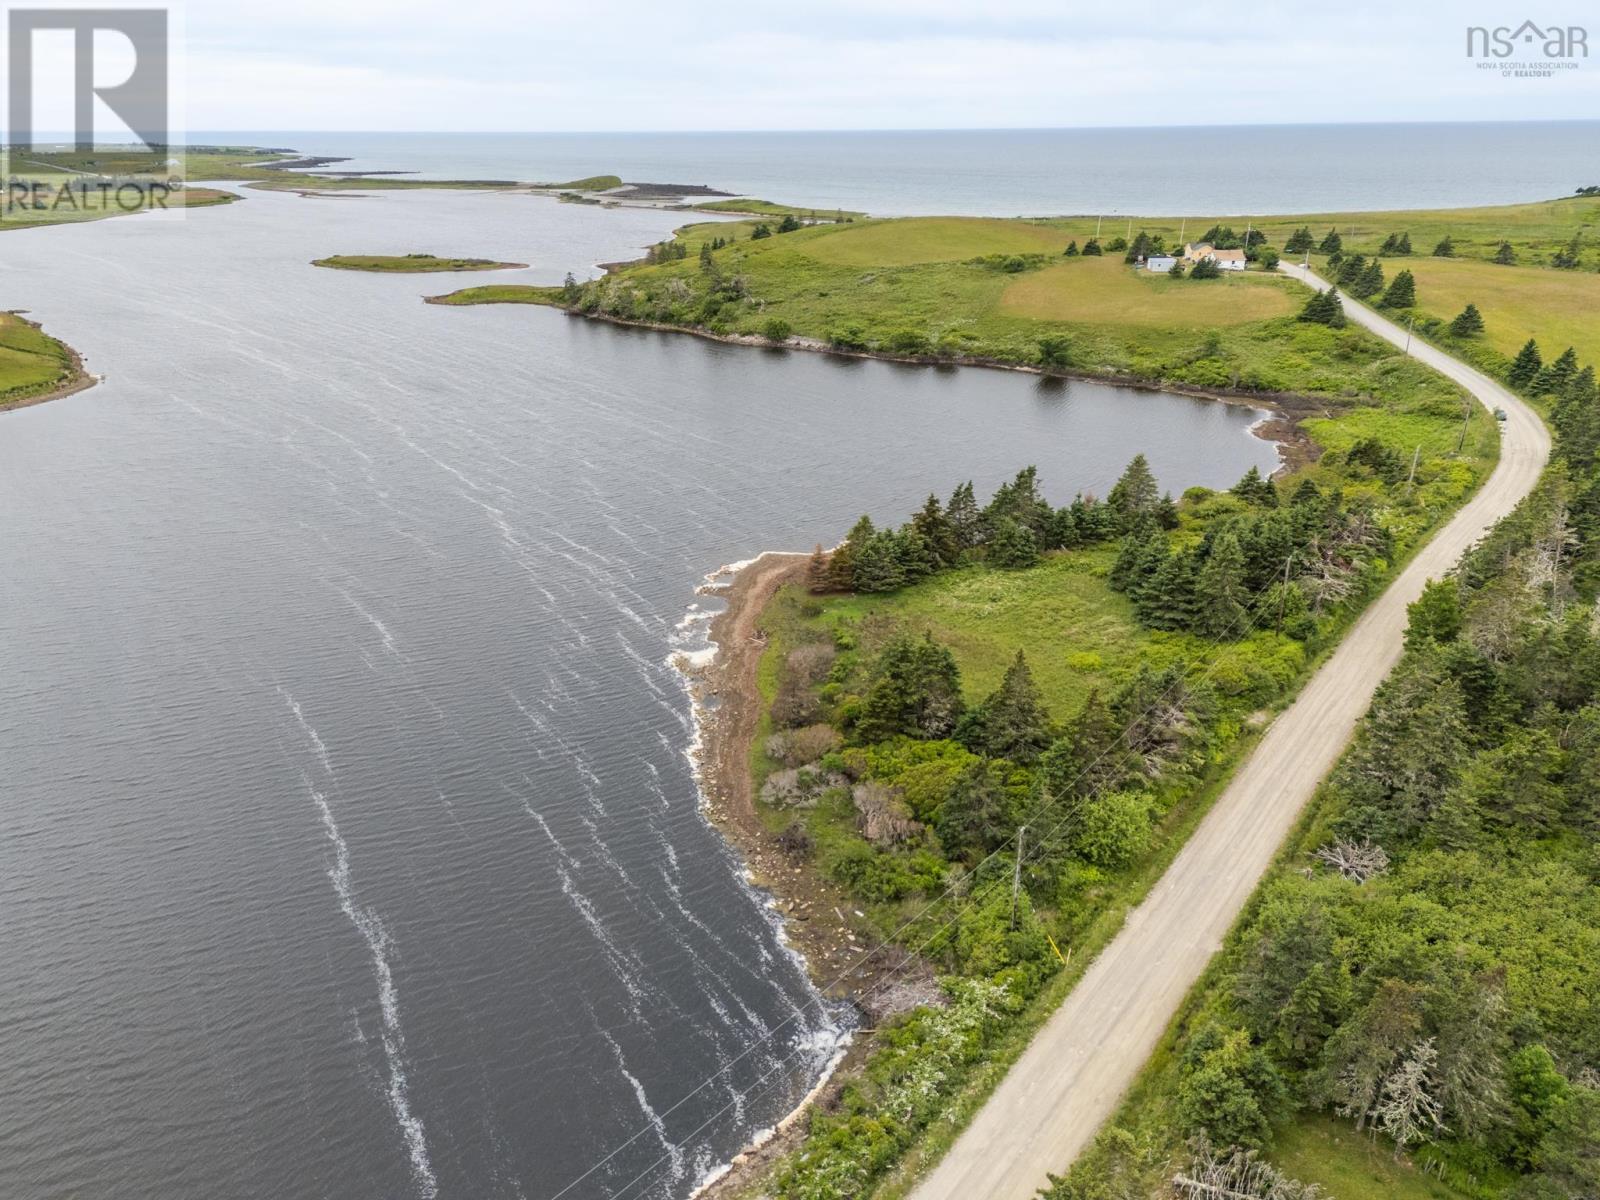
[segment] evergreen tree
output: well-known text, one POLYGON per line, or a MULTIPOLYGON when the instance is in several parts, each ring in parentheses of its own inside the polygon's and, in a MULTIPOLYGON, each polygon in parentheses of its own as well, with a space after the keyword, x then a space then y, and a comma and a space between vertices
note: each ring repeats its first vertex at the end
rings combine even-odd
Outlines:
POLYGON ((568 304, 574 304, 581 297, 581 288, 572 272, 568 271, 565 276, 562 287, 562 293, 563 301, 568 304))
POLYGON ((867 744, 899 736, 929 739, 950 737, 964 713, 959 670, 950 651, 925 634, 920 640, 901 635, 886 645, 875 664, 872 682, 862 702, 854 730, 856 737, 867 744))
POLYGON ((961 549, 954 529, 936 495, 930 493, 922 508, 913 516, 911 523, 913 529, 925 539, 939 566, 946 567, 953 566, 959 557, 961 549))
POLYGON ((1338 252, 1342 249, 1342 239, 1336 229, 1331 229, 1318 245, 1317 250, 1323 254, 1332 254, 1338 252))
POLYGON ((1337 284, 1347 289, 1358 281, 1367 265, 1367 261, 1364 255, 1356 254, 1352 256, 1341 258, 1334 279, 1337 284))
POLYGON ((1384 273, 1380 260, 1372 259, 1349 288, 1352 295, 1364 299, 1372 297, 1384 289, 1384 273))
POLYGON ((777 227, 777 233, 786 233, 798 230, 802 227, 801 223, 793 213, 787 213, 777 227))
POLYGON ((1251 504, 1269 508, 1277 508, 1279 504, 1279 495, 1276 487, 1270 478, 1264 477, 1258 468, 1252 466, 1232 489, 1231 493, 1251 504))
POLYGON ((1215 259, 1208 257, 1197 263, 1189 273, 1189 279, 1198 280, 1214 279, 1220 277, 1221 271, 1215 259))
POLYGON ((1039 560, 1039 549, 1034 533, 1028 526, 1010 518, 1004 518, 998 524, 988 546, 989 559, 994 565, 1005 568, 1019 569, 1036 565, 1039 560))
POLYGON ((1130 531, 1123 537, 1118 554, 1108 575, 1108 587, 1136 598, 1146 582, 1162 566, 1168 554, 1166 538, 1153 521, 1147 520, 1141 526, 1130 531))
POLYGON ((1461 313, 1450 323, 1449 330, 1452 335, 1459 337, 1467 337, 1481 333, 1484 329, 1484 323, 1481 314, 1474 304, 1468 303, 1461 313))
POLYGON ((814 594, 822 594, 832 590, 833 581, 829 565, 829 557, 818 542, 807 565, 807 589, 814 594))
POLYGON ((969 481, 956 487, 945 509, 945 519, 959 554, 980 544, 982 535, 982 518, 975 499, 973 484, 969 481))
POLYGON ((1157 505, 1155 515, 1157 523, 1163 530, 1176 530, 1180 523, 1180 516, 1177 505, 1170 492, 1165 492, 1157 505))
POLYGON ((1556 360, 1542 368, 1533 382, 1532 389, 1536 394, 1543 395, 1563 396, 1578 373, 1578 362, 1574 348, 1568 347, 1556 360))
POLYGON ((1413 253, 1409 233, 1390 233, 1382 244, 1379 254, 1389 256, 1404 256, 1413 253))
POLYGON ((1511 243, 1507 240, 1501 242, 1493 259, 1495 263, 1503 265, 1513 265, 1518 259, 1511 243))
POLYGON ((868 516, 863 515, 851 529, 845 541, 831 554, 830 573, 835 589, 842 591, 855 591, 855 563, 860 554, 876 535, 876 529, 868 516))
POLYGON ((1523 389, 1533 383, 1542 368, 1542 359, 1535 339, 1530 338, 1519 351, 1512 363, 1507 376, 1508 383, 1514 388, 1523 389))
POLYGON ((860 593, 879 593, 893 591, 904 585, 906 578, 897 537, 893 532, 885 531, 874 535, 857 547, 853 556, 853 589, 860 593))
POLYGON ((752 240, 760 240, 770 238, 772 234, 771 228, 765 223, 758 223, 753 229, 750 236, 752 240))
POLYGON ((994 758, 1004 758, 1022 765, 1032 764, 1051 743, 1050 719, 1023 653, 1020 649, 998 688, 962 722, 961 740, 973 751, 994 758))
POLYGON ((1455 254, 1455 249, 1453 241, 1448 235, 1436 244, 1431 254, 1436 257, 1453 257, 1455 254))
POLYGON ((1145 456, 1141 453, 1134 457, 1107 496, 1107 502, 1117 521, 1118 530, 1125 532, 1133 528, 1142 518, 1154 516, 1158 507, 1160 494, 1156 480, 1145 456))
POLYGON ((1217 536, 1199 573, 1197 589, 1198 607, 1194 627, 1197 632, 1214 639, 1228 639, 1240 637, 1248 630, 1245 607, 1249 599, 1244 579, 1245 559, 1239 540, 1232 532, 1224 531, 1217 536))
POLYGON ((1135 609, 1141 621, 1152 628, 1170 631, 1181 631, 1193 627, 1198 608, 1197 574, 1193 557, 1182 551, 1167 556, 1135 595, 1135 609))
POLYGON ((991 531, 996 530, 1003 520, 1010 519, 1034 531, 1036 538, 1048 528, 1051 509, 1040 493, 1037 477, 1037 467, 1029 466, 1020 471, 1012 480, 998 488, 990 503, 983 513, 984 524, 991 531))
POLYGON ((699 252, 699 266, 702 271, 710 272, 714 269, 713 248, 710 241, 702 243, 699 252))
POLYGON ((1335 287, 1316 293, 1308 299, 1297 319, 1305 322, 1318 323, 1337 328, 1344 327, 1347 319, 1344 313, 1342 302, 1335 287))
POLYGON ((1460 634, 1463 619, 1459 585, 1453 580, 1430 580, 1425 585, 1422 595, 1408 606, 1408 625, 1405 636, 1407 646, 1413 649, 1429 641, 1443 643, 1452 641, 1460 634))
POLYGON ((1014 835, 1017 812, 1001 766, 986 759, 980 759, 969 766, 955 781, 940 807, 935 824, 942 845, 951 857, 978 856, 1006 842, 1014 835))
POLYGON ((1171 278, 1183 278, 1185 273, 1184 265, 1182 259, 1174 259, 1173 264, 1167 272, 1171 278))
POLYGON ((1085 243, 1082 249, 1083 256, 1103 256, 1103 251, 1099 242, 1096 238, 1090 238, 1085 243))
POLYGON ((1078 256, 1080 252, 1076 240, 1071 240, 1062 254, 1066 257, 1071 257, 1078 256))
POLYGON ((1286 252, 1293 253, 1303 253, 1311 248, 1314 243, 1314 237, 1308 226, 1301 226, 1285 241, 1284 246, 1286 252))
POLYGON ((1402 270, 1394 278, 1383 295, 1381 305, 1387 308, 1409 308, 1415 305, 1416 297, 1414 276, 1410 270, 1402 270))

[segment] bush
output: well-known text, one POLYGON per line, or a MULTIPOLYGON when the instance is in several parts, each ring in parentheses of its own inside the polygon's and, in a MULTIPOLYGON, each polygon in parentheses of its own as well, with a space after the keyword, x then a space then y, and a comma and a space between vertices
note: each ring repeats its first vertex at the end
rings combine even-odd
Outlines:
POLYGON ((789 321, 779 317, 773 317, 764 322, 761 332, 763 337, 770 342, 781 343, 788 341, 792 333, 792 327, 789 321))
POLYGON ((766 741, 766 752, 769 757, 787 767, 797 767, 816 762, 841 744, 840 736, 829 725, 819 723, 771 735, 766 741))
POLYGON ((922 355, 928 353, 930 349, 929 339, 924 333, 915 330, 903 329, 890 333, 884 342, 884 348, 891 353, 906 355, 922 355))
POLYGON ((1146 793, 1121 791, 1086 801, 1080 814, 1071 841, 1072 850, 1092 865, 1108 869, 1120 869, 1144 853, 1149 844, 1152 830, 1150 797, 1146 793))

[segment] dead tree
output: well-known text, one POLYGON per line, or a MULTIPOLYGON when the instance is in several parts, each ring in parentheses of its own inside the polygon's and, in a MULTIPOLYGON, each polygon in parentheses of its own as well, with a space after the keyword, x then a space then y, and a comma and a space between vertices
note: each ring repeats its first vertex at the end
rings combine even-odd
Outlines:
POLYGON ((1323 1195, 1318 1186, 1299 1183, 1258 1158, 1256 1152, 1235 1149, 1224 1157, 1219 1155, 1205 1138, 1200 1138, 1194 1144, 1193 1158, 1187 1169, 1178 1173, 1171 1181, 1172 1193, 1181 1200, 1316 1200, 1323 1195))
POLYGON ((1360 884, 1387 871, 1390 861, 1386 852, 1367 838, 1359 843, 1341 840, 1323 847, 1316 852, 1316 859, 1335 869, 1345 878, 1360 884))

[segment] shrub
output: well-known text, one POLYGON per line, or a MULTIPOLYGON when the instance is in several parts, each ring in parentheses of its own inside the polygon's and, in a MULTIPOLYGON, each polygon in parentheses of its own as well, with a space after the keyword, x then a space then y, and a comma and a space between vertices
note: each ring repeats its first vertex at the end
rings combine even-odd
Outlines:
POLYGON ((912 355, 921 355, 930 352, 929 338, 923 332, 907 329, 893 331, 884 341, 884 348, 893 354, 912 355))
POLYGON ((779 317, 773 317, 764 322, 762 329, 762 336, 770 342, 779 343, 787 342, 792 333, 792 325, 786 320, 779 317))
POLYGON ((1151 799, 1146 793, 1121 791, 1086 801, 1078 817, 1071 841, 1072 849, 1090 864, 1107 869, 1119 869, 1137 858, 1148 847, 1151 836, 1151 799))

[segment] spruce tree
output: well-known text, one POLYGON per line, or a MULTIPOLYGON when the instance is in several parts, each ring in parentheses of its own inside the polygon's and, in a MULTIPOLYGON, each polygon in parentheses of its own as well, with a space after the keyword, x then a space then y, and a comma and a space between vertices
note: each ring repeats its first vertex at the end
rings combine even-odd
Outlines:
POLYGON ((892 591, 904 585, 906 578, 895 533, 886 531, 873 535, 854 551, 852 567, 853 590, 860 593, 879 593, 892 591))
POLYGON ((1139 591, 1135 599, 1136 612, 1143 623, 1158 630, 1179 631, 1191 628, 1196 618, 1198 605, 1196 568, 1191 554, 1181 551, 1167 557, 1139 591))
POLYGON ((993 758, 1004 758, 1023 765, 1034 763, 1052 741, 1050 719, 1023 653, 1020 649, 998 687, 963 723, 963 739, 972 750, 993 758))
POLYGON ((818 542, 807 565, 807 589, 814 594, 822 594, 832 590, 833 582, 829 567, 829 557, 818 542))
POLYGON ((1175 259, 1172 266, 1167 272, 1170 277, 1175 278, 1183 278, 1185 274, 1185 268, 1182 259, 1175 259))
POLYGON ((1153 516, 1159 504, 1160 493, 1157 482, 1145 456, 1141 453, 1134 457, 1107 496, 1107 501, 1118 522, 1118 528, 1123 531, 1131 530, 1143 517, 1153 516))
POLYGON ((1224 531, 1217 536, 1199 573, 1197 586, 1198 604, 1194 627, 1197 632, 1215 639, 1237 638, 1246 632, 1245 610, 1248 594, 1244 580, 1245 559, 1239 540, 1232 532, 1224 531))
POLYGON ((981 514, 975 499, 973 484, 969 481, 956 487, 945 509, 945 519, 959 554, 978 545, 981 539, 981 514))
POLYGON ((876 535, 876 530, 869 516, 863 515, 851 529, 844 543, 835 550, 830 560, 830 575, 835 589, 843 591, 855 591, 855 563, 861 552, 876 535))
POLYGON ((714 262, 712 252, 713 248, 711 242, 702 242, 699 252, 699 263, 701 270, 708 272, 714 268, 714 262))
POLYGON ((1453 241, 1448 235, 1436 244, 1431 254, 1436 257, 1453 257, 1455 254, 1455 249, 1453 241))
POLYGON ((1078 256, 1080 252, 1076 240, 1071 240, 1062 254, 1066 257, 1071 257, 1078 256))
POLYGON ((1337 272, 1333 276, 1336 283, 1340 286, 1348 288, 1359 280, 1367 265, 1367 261, 1364 255, 1357 254, 1340 259, 1337 272))
POLYGON ((950 737, 964 711, 959 670, 949 651, 926 634, 920 640, 900 635, 886 646, 875 663, 871 683, 861 705, 853 732, 857 739, 869 743, 899 736, 929 739, 950 737))
POLYGON ((1540 371, 1532 384, 1532 390, 1539 395, 1563 396, 1571 383, 1578 373, 1578 360, 1574 349, 1569 347, 1555 360, 1540 371))
POLYGON ((1343 305, 1336 288, 1330 288, 1315 294, 1308 299, 1297 319, 1305 322, 1318 323, 1337 328, 1343 327, 1347 320, 1343 310, 1343 305))
POLYGON ((1350 287, 1351 294, 1363 299, 1370 298, 1384 289, 1384 274, 1380 260, 1373 259, 1350 287))
POLYGON ((1498 264, 1505 265, 1515 264, 1517 257, 1512 244, 1507 240, 1501 242, 1494 257, 1493 261, 1498 264))
POLYGON ((1460 337, 1472 336, 1483 332, 1484 324, 1481 314, 1473 303, 1468 303, 1461 313, 1451 322, 1449 330, 1452 335, 1460 337))
POLYGON ((1103 256, 1103 251, 1099 241, 1095 238, 1090 238, 1085 243, 1082 249, 1083 256, 1103 256))
POLYGON ((1310 249, 1314 243, 1314 237, 1308 226, 1302 226, 1291 234, 1284 244, 1285 250, 1290 253, 1302 253, 1310 249))
POLYGON ((1342 239, 1336 229, 1331 229, 1317 247, 1319 252, 1325 254, 1331 254, 1342 250, 1342 239))
POLYGON ((1383 295, 1381 305, 1386 308, 1412 308, 1416 302, 1415 282, 1412 272, 1408 270, 1402 270, 1394 278, 1383 295))
POLYGON ((1165 560, 1167 553, 1166 539, 1154 522, 1148 520, 1139 527, 1129 532, 1122 540, 1119 550, 1108 575, 1108 584, 1112 589, 1134 597, 1165 560))
POLYGON ((961 548, 956 540, 955 532, 936 495, 930 493, 922 508, 912 517, 911 527, 925 539, 939 566, 946 567, 953 565, 958 559, 961 548))
POLYGON ((1508 383, 1514 388, 1520 389, 1528 387, 1536 379, 1542 366, 1542 359, 1535 339, 1530 338, 1524 345, 1513 361, 1507 375, 1508 383))
POLYGON ((1000 521, 988 546, 989 560, 995 565, 1006 568, 1019 569, 1036 565, 1039 559, 1037 540, 1029 527, 1008 517, 1000 521))

